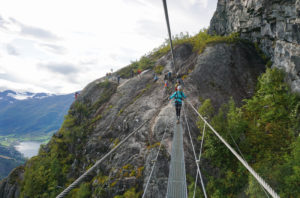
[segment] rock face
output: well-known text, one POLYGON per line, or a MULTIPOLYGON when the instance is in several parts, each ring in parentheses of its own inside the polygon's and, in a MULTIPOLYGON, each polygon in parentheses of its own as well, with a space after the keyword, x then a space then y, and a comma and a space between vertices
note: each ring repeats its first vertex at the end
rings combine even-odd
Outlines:
MULTIPOLYGON (((100 166, 90 180, 91 197, 112 197, 123 194, 131 188, 135 188, 136 192, 143 192, 147 183, 158 148, 165 131, 166 133, 162 148, 145 197, 164 198, 166 192, 168 178, 172 136, 175 120, 175 107, 166 98, 173 92, 174 86, 166 96, 163 89, 163 75, 159 75, 159 81, 153 82, 153 70, 142 72, 141 77, 136 77, 126 80, 119 85, 110 81, 110 97, 102 100, 107 94, 99 79, 91 83, 82 91, 77 102, 93 107, 91 117, 94 127, 85 141, 77 137, 73 142, 66 143, 68 152, 75 156, 68 172, 68 178, 77 178, 91 165, 103 156, 143 122, 150 120, 140 131, 133 136, 115 153, 100 166), (96 105, 99 100, 106 101, 101 105, 96 105), (78 144, 83 144, 79 149, 75 149, 78 144)), ((177 46, 175 50, 177 65, 180 75, 187 75, 184 82, 184 91, 188 98, 197 108, 200 104, 199 98, 213 98, 213 105, 218 106, 228 101, 231 95, 239 105, 242 99, 250 97, 255 87, 258 75, 264 71, 264 62, 256 52, 255 48, 242 43, 222 44, 208 45, 203 54, 193 53, 191 46, 186 44, 177 46)), ((192 176, 196 175, 195 163, 190 142, 185 132, 184 139, 185 158, 187 174, 192 176)), ((0 183, 0 196, 8 198, 17 197, 20 187, 17 183, 8 184, 10 177, 0 183)), ((186 106, 186 111, 194 143, 199 133, 195 122, 197 118, 194 112, 186 106)), ((164 66, 164 71, 171 70, 171 55, 167 54, 158 60, 155 64, 164 66)), ((63 141, 63 134, 57 133, 51 141, 63 141)), ((48 145, 43 153, 47 153, 52 148, 48 145)), ((71 107, 70 112, 74 111, 75 103, 71 107)), ((197 151, 201 145, 196 144, 197 151)), ((183 124, 185 131, 187 127, 183 124)))
POLYGON ((300 11, 300 0, 219 0, 218 2, 217 9, 211 21, 209 32, 210 34, 227 35, 235 32, 239 32, 242 38, 257 42, 265 54, 270 57, 273 63, 273 66, 283 69, 290 74, 289 80, 293 90, 300 92, 300 11))
POLYGON ((21 166, 13 170, 8 177, 0 182, 0 197, 3 198, 18 198, 20 195, 20 190, 21 186, 20 185, 20 181, 22 181, 24 172, 24 168, 25 167, 21 166))

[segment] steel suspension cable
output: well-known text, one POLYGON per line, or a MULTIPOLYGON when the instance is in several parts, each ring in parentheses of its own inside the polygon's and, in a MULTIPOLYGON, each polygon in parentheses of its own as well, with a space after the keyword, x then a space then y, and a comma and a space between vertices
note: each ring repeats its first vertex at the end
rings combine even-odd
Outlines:
MULTIPOLYGON (((235 146, 243 159, 246 161, 246 160, 238 145, 229 131, 228 132, 228 133, 230 136, 235 145, 235 146)), ((269 196, 265 189, 263 187, 260 183, 258 183, 260 187, 268 198, 269 198, 269 196)), ((255 181, 257 182, 256 179, 255 181)))
POLYGON ((197 168, 197 172, 199 172, 200 179, 203 192, 203 193, 205 197, 206 198, 207 198, 207 196, 204 183, 203 181, 201 172, 199 166, 198 161, 197 159, 195 150, 192 138, 190 131, 189 125, 187 119, 185 109, 183 104, 183 109, 185 120, 187 125, 188 133, 189 131, 189 136, 191 143, 192 148, 193 150, 195 161, 197 168))
POLYGON ((202 137, 200 150, 199 155, 199 163, 200 163, 202 152, 204 140, 205 133, 206 123, 204 123, 203 133, 201 134, 203 134, 202 137))
MULTIPOLYGON (((227 133, 229 134, 237 149, 242 158, 246 161, 246 160, 243 154, 237 144, 230 132, 227 133)), ((267 198, 268 197, 269 198, 269 195, 263 186, 256 180, 254 181, 257 182, 259 186, 265 194, 267 198)), ((194 193, 193 198, 195 198, 196 187, 197 183, 198 175, 199 174, 197 170, 197 175, 195 180, 194 193)), ((201 161, 202 147, 203 143, 202 142, 204 139, 201 140, 201 146, 199 156, 199 166, 201 161)), ((205 129, 206 123, 204 122, 203 134, 205 133, 205 129)), ((194 120, 194 122, 198 122, 196 121, 194 120)))
POLYGON ((162 143, 164 139, 166 132, 168 124, 167 124, 165 128, 163 136, 161 140, 159 148, 155 158, 154 163, 151 170, 146 186, 144 192, 142 196, 142 198, 144 198, 145 194, 146 196, 147 189, 151 179, 156 163, 162 146, 162 143))
MULTIPOLYGON (((202 152, 203 145, 204 141, 205 131, 206 123, 204 123, 203 131, 202 133, 202 137, 200 149, 198 161, 199 166, 200 165, 202 152)), ((196 192, 197 183, 198 179, 198 175, 199 173, 197 169, 197 172, 195 182, 194 189, 193 198, 195 198, 196 192)))
MULTIPOLYGON (((242 158, 246 161, 245 157, 244 156, 236 142, 230 132, 227 133, 229 134, 237 149, 242 158)), ((257 182, 259 186, 265 194, 267 198, 268 197, 269 198, 269 195, 263 186, 256 180, 254 181, 257 182)), ((201 158, 201 150, 202 148, 200 148, 199 160, 199 164, 200 164, 201 158)), ((194 191, 195 191, 197 180, 198 177, 197 178, 196 176, 195 186, 194 187, 194 191)), ((205 129, 206 123, 204 122, 203 134, 205 131, 205 129)), ((198 172, 197 170, 197 177, 198 176, 198 172)), ((201 143, 201 147, 202 147, 202 141, 201 143)), ((195 198, 195 195, 192 197, 195 198)))
MULTIPOLYGON (((237 147, 238 152, 245 161, 246 161, 246 160, 243 154, 238 146, 236 142, 232 136, 230 132, 227 133, 230 135, 230 136, 235 145, 236 149, 237 147)), ((268 197, 269 198, 269 195, 263 186, 256 180, 254 181, 257 182, 260 187, 265 194, 267 198, 268 197)), ((201 149, 200 147, 199 160, 199 165, 201 161, 201 149)), ((206 124, 204 121, 204 125, 203 132, 204 134, 206 124)), ((196 179, 195 184, 196 184, 197 182, 197 176, 196 179)), ((195 191, 196 186, 197 185, 195 185, 194 189, 195 191)), ((202 146, 202 141, 201 143, 201 148, 202 146)), ((198 173, 197 171, 197 175, 198 177, 198 173)), ((198 121, 193 120, 196 122, 198 121)), ((194 195, 193 198, 195 198, 194 195)))
POLYGON ((174 68, 174 72, 176 73, 175 60, 175 58, 173 48, 172 38, 170 26, 168 13, 167 4, 166 0, 162 0, 163 2, 165 17, 168 31, 170 46, 172 57, 172 63, 174 68))
POLYGON ((244 166, 244 167, 248 169, 248 170, 255 178, 267 191, 273 198, 279 198, 280 196, 270 187, 250 165, 234 150, 222 137, 203 117, 190 102, 188 102, 192 108, 198 115, 207 125, 213 132, 225 145, 235 156, 244 166))
POLYGON ((150 120, 147 120, 131 133, 124 139, 115 147, 103 157, 99 160, 90 168, 83 174, 78 178, 70 185, 55 198, 62 198, 66 196, 71 190, 75 188, 89 175, 100 165, 103 161, 115 151, 122 145, 134 134, 146 124, 150 120))

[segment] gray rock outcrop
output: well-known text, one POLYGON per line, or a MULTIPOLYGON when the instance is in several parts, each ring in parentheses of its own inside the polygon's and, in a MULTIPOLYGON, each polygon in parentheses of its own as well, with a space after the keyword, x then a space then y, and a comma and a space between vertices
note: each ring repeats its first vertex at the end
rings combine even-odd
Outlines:
POLYGON ((22 166, 15 168, 10 174, 9 176, 0 182, 0 197, 3 198, 18 198, 20 195, 21 184, 19 183, 22 181, 24 172, 24 167, 22 166))
POLYGON ((210 34, 227 35, 235 32, 239 32, 242 38, 257 42, 265 54, 270 57, 273 63, 273 66, 283 69, 290 75, 289 79, 292 89, 300 93, 300 0, 219 0, 218 2, 217 9, 211 21, 209 32, 210 34))

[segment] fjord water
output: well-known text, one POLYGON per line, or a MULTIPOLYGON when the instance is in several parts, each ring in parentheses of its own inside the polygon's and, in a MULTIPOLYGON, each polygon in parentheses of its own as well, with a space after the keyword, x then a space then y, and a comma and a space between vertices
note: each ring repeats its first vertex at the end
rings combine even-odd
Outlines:
POLYGON ((27 142, 20 142, 20 144, 16 145, 15 148, 17 150, 24 155, 24 157, 29 158, 30 158, 38 154, 38 151, 41 144, 41 142, 25 141, 27 142))

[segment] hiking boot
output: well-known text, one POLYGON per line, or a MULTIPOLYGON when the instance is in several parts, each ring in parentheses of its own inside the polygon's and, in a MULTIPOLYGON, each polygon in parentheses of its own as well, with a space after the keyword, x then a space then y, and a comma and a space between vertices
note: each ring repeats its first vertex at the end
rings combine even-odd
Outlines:
POLYGON ((180 120, 179 122, 179 118, 177 121, 177 124, 179 124, 180 120))

